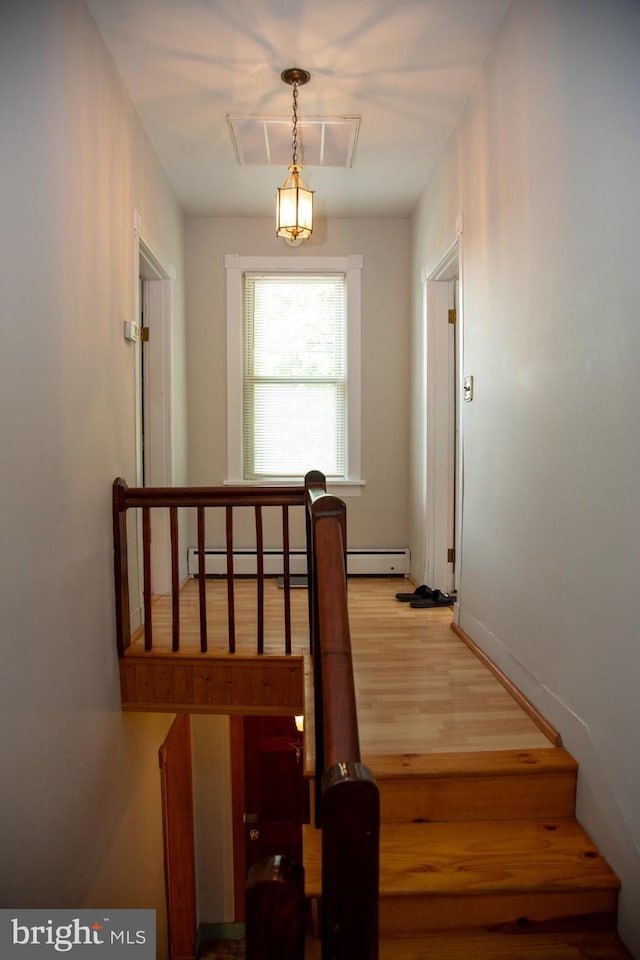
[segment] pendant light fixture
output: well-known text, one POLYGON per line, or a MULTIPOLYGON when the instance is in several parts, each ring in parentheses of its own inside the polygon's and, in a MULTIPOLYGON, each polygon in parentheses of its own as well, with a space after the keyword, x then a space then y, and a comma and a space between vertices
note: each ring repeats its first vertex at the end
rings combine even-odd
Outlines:
POLYGON ((276 206, 276 234, 292 245, 297 245, 310 236, 313 229, 313 191, 309 190, 301 176, 302 165, 298 161, 298 116, 297 111, 298 87, 307 83, 310 79, 310 72, 299 68, 288 68, 281 73, 281 80, 293 87, 292 140, 292 164, 288 167, 290 175, 282 186, 277 189, 276 206))

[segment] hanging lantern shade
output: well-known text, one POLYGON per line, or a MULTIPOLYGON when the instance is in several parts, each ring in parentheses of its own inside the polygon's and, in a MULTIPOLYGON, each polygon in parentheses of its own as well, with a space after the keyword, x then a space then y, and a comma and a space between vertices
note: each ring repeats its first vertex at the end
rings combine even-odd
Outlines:
POLYGON ((309 190, 300 174, 301 167, 293 163, 289 168, 290 175, 281 188, 277 188, 276 209, 276 233, 278 237, 291 240, 305 240, 311 235, 313 228, 313 191, 309 190))

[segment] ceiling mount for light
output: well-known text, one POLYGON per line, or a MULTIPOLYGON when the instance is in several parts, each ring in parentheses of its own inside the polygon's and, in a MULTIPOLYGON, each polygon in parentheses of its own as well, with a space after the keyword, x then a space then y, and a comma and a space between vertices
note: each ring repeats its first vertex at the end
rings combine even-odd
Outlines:
POLYGON ((288 169, 290 174, 283 186, 277 189, 276 206, 276 234, 292 245, 297 245, 310 236, 313 229, 313 191, 309 190, 301 176, 302 165, 298 161, 298 115, 297 111, 298 87, 309 82, 311 73, 301 68, 288 68, 282 72, 281 79, 293 88, 292 101, 292 162, 288 169))
POLYGON ((290 85, 306 85, 310 80, 311 76, 310 72, 304 69, 295 67, 297 68, 288 68, 282 71, 281 76, 282 81, 290 85))

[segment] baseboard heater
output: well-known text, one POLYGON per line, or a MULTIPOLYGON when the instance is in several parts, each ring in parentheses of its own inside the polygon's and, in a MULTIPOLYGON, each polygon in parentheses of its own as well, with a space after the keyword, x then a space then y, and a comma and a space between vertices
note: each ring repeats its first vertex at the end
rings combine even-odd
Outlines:
MULTIPOLYGON (((404 547, 396 549, 353 549, 347 551, 347 573, 351 576, 408 576, 410 568, 410 551, 404 547)), ((205 548, 205 575, 214 577, 226 575, 227 565, 225 549, 205 548)), ((234 551, 234 574, 238 576, 256 576, 256 551, 252 549, 234 551)), ((282 550, 264 550, 264 573, 268 576, 283 575, 283 557, 282 550)), ((306 552, 302 549, 290 551, 290 574, 295 575, 304 575, 307 571, 306 552)), ((199 556, 196 548, 188 548, 188 574, 193 577, 199 575, 199 556)))

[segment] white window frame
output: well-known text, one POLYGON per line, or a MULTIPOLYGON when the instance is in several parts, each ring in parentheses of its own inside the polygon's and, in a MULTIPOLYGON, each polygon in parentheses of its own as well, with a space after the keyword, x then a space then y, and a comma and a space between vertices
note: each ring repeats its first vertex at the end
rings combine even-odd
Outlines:
POLYGON ((346 479, 327 482, 327 487, 338 496, 358 496, 364 483, 361 474, 361 278, 363 258, 360 254, 343 257, 251 257, 229 254, 225 258, 227 299, 227 478, 225 483, 236 485, 262 485, 266 483, 292 482, 290 478, 285 481, 274 478, 269 481, 243 479, 243 278, 245 273, 344 273, 346 285, 347 326, 346 479))

